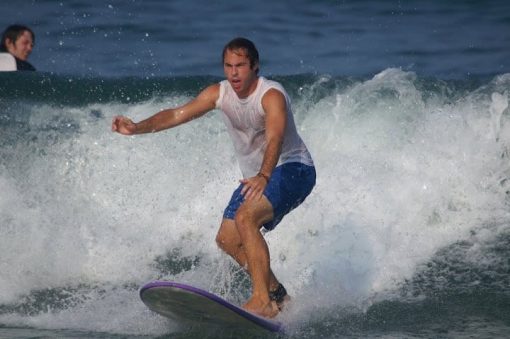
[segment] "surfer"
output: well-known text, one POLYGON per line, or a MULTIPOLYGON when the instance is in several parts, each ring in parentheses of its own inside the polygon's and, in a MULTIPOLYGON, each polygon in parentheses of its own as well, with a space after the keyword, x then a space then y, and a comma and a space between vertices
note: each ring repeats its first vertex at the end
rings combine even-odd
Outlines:
POLYGON ((223 48, 223 66, 226 80, 209 86, 199 93, 197 97, 182 106, 163 110, 144 120, 136 123, 124 116, 113 117, 112 130, 125 135, 158 132, 193 120, 214 109, 220 109, 224 114, 224 120, 232 140, 243 177, 224 211, 223 217, 216 239, 218 246, 248 270, 252 284, 252 295, 243 307, 247 310, 265 317, 275 317, 289 298, 285 289, 271 270, 269 249, 260 229, 273 230, 286 214, 302 203, 314 187, 316 174, 311 156, 296 129, 288 95, 281 84, 259 76, 259 56, 255 45, 247 38, 235 38, 223 48))
POLYGON ((17 70, 21 70, 36 71, 35 67, 30 64, 27 60, 33 49, 35 41, 35 35, 29 27, 22 25, 12 25, 7 27, 3 33, 0 48, 0 52, 8 52, 15 58, 17 70))

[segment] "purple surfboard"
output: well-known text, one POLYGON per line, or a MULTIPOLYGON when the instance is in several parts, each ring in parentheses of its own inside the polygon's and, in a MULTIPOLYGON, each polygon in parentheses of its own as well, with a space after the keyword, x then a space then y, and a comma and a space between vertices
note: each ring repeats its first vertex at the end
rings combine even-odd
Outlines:
POLYGON ((247 311, 231 303, 216 295, 201 289, 185 284, 167 281, 153 281, 140 288, 140 298, 149 309, 159 314, 179 322, 184 322, 199 325, 203 325, 207 324, 224 327, 249 329, 262 328, 274 332, 283 332, 283 326, 280 322, 261 317, 247 311))

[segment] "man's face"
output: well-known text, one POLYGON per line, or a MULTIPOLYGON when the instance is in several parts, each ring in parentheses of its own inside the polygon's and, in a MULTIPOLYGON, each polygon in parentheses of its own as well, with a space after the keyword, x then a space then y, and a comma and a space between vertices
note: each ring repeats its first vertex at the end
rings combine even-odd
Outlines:
POLYGON ((245 98, 256 89, 257 82, 255 81, 257 78, 256 69, 259 67, 256 64, 252 67, 244 49, 232 50, 227 49, 224 56, 224 72, 227 79, 236 93, 241 98, 245 98))
POLYGON ((18 38, 15 42, 11 40, 7 39, 6 42, 6 46, 9 53, 10 53, 19 59, 26 61, 31 53, 33 46, 33 39, 32 34, 28 31, 24 31, 18 38))

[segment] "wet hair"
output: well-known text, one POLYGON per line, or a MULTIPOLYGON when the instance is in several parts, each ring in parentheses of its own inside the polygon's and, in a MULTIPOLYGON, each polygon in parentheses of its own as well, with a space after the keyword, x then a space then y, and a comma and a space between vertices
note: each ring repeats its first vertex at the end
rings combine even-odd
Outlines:
POLYGON ((7 39, 11 40, 12 42, 16 42, 19 37, 26 31, 30 32, 32 36, 33 41, 35 44, 35 35, 33 31, 28 27, 23 25, 16 24, 14 25, 8 26, 3 33, 1 42, 0 47, 1 50, 7 51, 7 47, 6 43, 7 39))
MULTIPOLYGON (((241 49, 245 50, 248 58, 250 62, 250 67, 252 68, 259 64, 259 55, 258 51, 253 42, 245 38, 241 37, 237 37, 226 44, 223 50, 222 56, 222 60, 224 61, 225 55, 227 50, 234 51, 241 49)), ((257 74, 259 70, 257 66, 256 72, 257 74)))

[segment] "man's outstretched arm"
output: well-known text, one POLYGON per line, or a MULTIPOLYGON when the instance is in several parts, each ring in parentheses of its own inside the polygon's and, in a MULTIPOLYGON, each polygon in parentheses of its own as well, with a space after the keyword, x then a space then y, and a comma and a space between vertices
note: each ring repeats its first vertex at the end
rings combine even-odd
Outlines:
POLYGON ((219 84, 214 84, 205 89, 194 99, 182 106, 163 110, 144 120, 135 124, 131 119, 124 116, 115 116, 112 121, 112 131, 117 132, 121 134, 128 135, 158 132, 167 129, 177 126, 197 118, 214 109, 219 95, 219 84))

